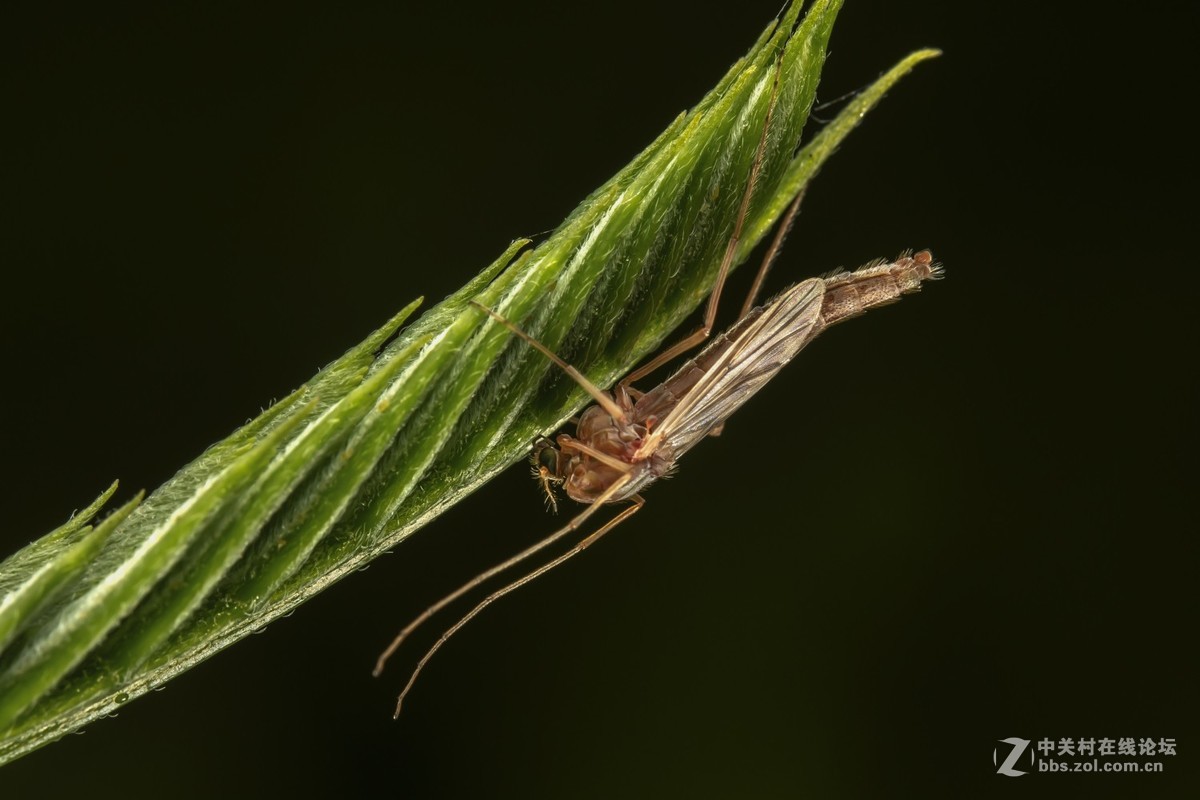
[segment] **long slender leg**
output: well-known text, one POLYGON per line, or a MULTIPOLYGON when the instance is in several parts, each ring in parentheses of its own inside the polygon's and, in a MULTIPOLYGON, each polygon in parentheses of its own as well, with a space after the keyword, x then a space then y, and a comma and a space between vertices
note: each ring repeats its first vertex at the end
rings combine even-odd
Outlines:
POLYGON ((627 422, 628 418, 626 412, 606 393, 594 384, 574 367, 569 364, 547 347, 524 331, 514 323, 493 310, 471 299, 470 304, 493 318, 536 349, 557 365, 592 397, 608 413, 616 419, 627 422))
MULTIPOLYGON (((771 244, 763 260, 750 291, 739 314, 739 319, 744 318, 753 307, 767 275, 770 269, 778 255, 799 211, 806 190, 802 189, 793 201, 780 224, 777 228, 771 244)), ((714 437, 720 436, 724 429, 726 422, 723 421, 710 430, 708 435, 714 437)))
POLYGON ((557 440, 561 451, 573 450, 587 455, 604 464, 622 472, 630 472, 631 464, 616 458, 581 441, 561 434, 557 440))
POLYGON ((766 277, 778 255, 799 211, 806 189, 801 189, 778 226, 774 237, 761 265, 746 299, 739 314, 739 319, 743 318, 753 308, 766 277))
POLYGON ((599 509, 600 505, 616 494, 630 479, 625 474, 599 496, 596 503, 587 507, 564 527, 515 555, 479 574, 429 607, 406 626, 380 655, 373 670, 373 675, 378 678, 382 673, 388 660, 402 644, 418 627, 443 608, 490 579, 525 560, 578 528, 599 509))
MULTIPOLYGON (((412 688, 418 676, 428 661, 456 632, 493 602, 526 584, 578 554, 635 513, 644 505, 644 500, 639 494, 632 497, 633 504, 622 511, 598 530, 587 536, 571 549, 547 563, 489 595, 448 629, 420 660, 398 698, 394 717, 399 717, 404 699, 412 688)), ((598 503, 591 506, 589 510, 598 507, 598 503)), ((588 511, 579 516, 586 516, 588 511)))
POLYGON ((723 288, 739 246, 745 222, 764 156, 771 122, 776 104, 780 80, 779 71, 781 67, 777 64, 766 116, 748 181, 739 206, 733 232, 727 244, 707 306, 703 324, 696 330, 629 374, 620 382, 620 386, 626 387, 706 340, 714 325, 723 288))

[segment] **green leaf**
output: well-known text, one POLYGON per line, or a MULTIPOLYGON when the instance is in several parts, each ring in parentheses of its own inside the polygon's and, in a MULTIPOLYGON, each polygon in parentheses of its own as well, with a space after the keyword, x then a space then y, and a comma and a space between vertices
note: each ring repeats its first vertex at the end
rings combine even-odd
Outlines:
POLYGON ((93 530, 88 523, 116 491, 118 485, 115 481, 97 500, 62 526, 44 537, 41 541, 24 549, 6 561, 0 591, 0 654, 4 651, 17 635, 89 562, 114 529, 119 518, 111 517, 98 529, 93 530))
POLYGON ((475 299, 513 319, 605 387, 653 351, 709 293, 743 196, 774 90, 775 106, 738 260, 743 260, 861 117, 902 74, 933 51, 913 54, 856 100, 805 148, 795 150, 813 100, 838 0, 815 2, 802 21, 795 3, 692 111, 682 115, 639 156, 587 199, 538 247, 519 239, 473 281, 398 333, 415 302, 288 397, 204 453, 140 503, 135 498, 94 529, 87 526, 116 486, 76 519, 0 564, 0 761, 11 760, 106 714, 270 622, 407 537, 429 520, 525 454, 532 438, 553 429, 582 406, 587 397, 542 358, 468 304, 475 299))

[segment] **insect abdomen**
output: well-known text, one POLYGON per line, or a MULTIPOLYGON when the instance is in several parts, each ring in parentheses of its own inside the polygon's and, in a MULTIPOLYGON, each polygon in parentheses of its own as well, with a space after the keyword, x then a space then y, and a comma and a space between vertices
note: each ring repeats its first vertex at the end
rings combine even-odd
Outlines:
POLYGON ((826 287, 822 304, 821 319, 825 327, 862 314, 871 309, 897 301, 902 295, 918 291, 923 281, 942 277, 942 267, 934 263, 930 251, 922 250, 914 255, 902 257, 893 262, 868 265, 852 272, 835 274, 824 279, 826 287))

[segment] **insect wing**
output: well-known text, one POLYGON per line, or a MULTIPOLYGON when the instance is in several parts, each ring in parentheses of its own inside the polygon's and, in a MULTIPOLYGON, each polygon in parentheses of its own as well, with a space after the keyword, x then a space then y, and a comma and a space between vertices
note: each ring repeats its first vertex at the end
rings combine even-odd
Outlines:
POLYGON ((774 376, 818 333, 825 283, 819 279, 810 279, 792 286, 764 306, 761 315, 735 337, 724 352, 708 369, 705 374, 648 436, 639 451, 649 453, 666 441, 676 457, 689 449, 734 412, 774 376))

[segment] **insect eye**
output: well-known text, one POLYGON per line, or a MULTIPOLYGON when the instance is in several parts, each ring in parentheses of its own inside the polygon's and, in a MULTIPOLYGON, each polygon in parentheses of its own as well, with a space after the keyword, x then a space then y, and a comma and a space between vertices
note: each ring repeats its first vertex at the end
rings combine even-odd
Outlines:
POLYGON ((547 445, 537 450, 534 455, 534 465, 547 474, 547 477, 553 480, 557 479, 559 474, 559 457, 560 453, 558 449, 547 444, 547 445))

